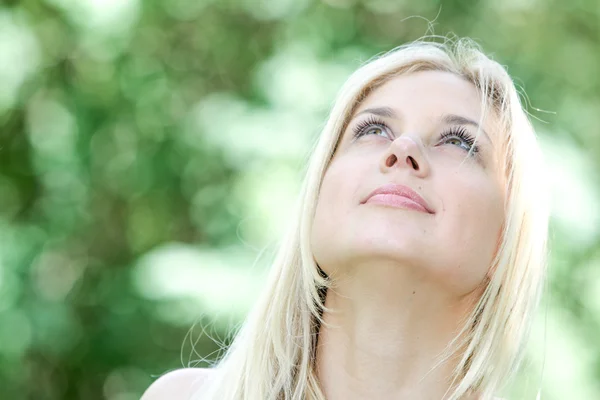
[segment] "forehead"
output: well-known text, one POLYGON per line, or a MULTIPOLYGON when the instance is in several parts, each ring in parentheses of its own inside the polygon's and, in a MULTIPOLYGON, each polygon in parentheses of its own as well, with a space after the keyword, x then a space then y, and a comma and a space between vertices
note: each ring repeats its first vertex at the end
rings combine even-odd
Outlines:
POLYGON ((444 114, 454 114, 478 121, 481 117, 481 97, 474 84, 461 77, 449 72, 437 71, 422 71, 401 75, 390 79, 374 90, 364 99, 356 110, 357 113, 367 108, 382 106, 387 106, 406 116, 411 115, 423 115, 435 117, 444 114))

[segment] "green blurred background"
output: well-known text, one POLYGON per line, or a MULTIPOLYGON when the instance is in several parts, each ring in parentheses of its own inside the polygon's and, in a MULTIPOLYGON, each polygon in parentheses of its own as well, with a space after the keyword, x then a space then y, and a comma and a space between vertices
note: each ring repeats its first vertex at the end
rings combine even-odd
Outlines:
POLYGON ((543 400, 600 399, 600 133, 600 3, 596 0, 365 1, 355 0, 86 0, 2 1, 0 13, 0 399, 81 399, 134 400, 160 373, 218 355, 218 341, 228 342, 263 284, 264 273, 295 198, 309 148, 321 128, 336 91, 351 72, 370 57, 427 33, 428 21, 434 20, 435 33, 473 37, 512 74, 528 95, 554 183, 549 284, 534 330, 527 362, 512 390, 515 399, 532 399, 541 383, 543 400))

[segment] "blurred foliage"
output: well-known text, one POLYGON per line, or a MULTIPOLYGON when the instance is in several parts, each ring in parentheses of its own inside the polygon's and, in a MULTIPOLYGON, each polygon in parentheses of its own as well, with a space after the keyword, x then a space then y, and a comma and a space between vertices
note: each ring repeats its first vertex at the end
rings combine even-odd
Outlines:
POLYGON ((533 394, 543 374, 543 399, 600 399, 600 218, 598 173, 600 154, 600 9, 596 0, 481 0, 477 1, 327 0, 5 0, 0 6, 0 395, 4 399, 137 399, 157 375, 210 355, 218 348, 210 336, 223 337, 240 321, 259 288, 266 262, 257 261, 258 251, 276 240, 296 193, 306 154, 325 117, 337 89, 352 70, 372 56, 427 33, 428 20, 434 21, 435 33, 473 37, 512 74, 529 95, 529 107, 556 180, 552 235, 552 258, 548 291, 532 345, 529 367, 516 386, 533 394), (194 322, 208 332, 185 337, 194 322))

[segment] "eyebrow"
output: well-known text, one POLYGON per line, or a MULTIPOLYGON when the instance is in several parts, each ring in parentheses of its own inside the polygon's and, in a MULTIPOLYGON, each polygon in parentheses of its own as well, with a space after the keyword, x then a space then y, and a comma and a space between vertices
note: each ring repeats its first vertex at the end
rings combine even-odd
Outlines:
MULTIPOLYGON (((475 121, 471 119, 459 115, 453 114, 444 114, 438 119, 443 123, 453 125, 469 125, 481 130, 481 132, 485 135, 489 142, 493 144, 489 136, 485 130, 475 121)), ((399 117, 393 109, 389 107, 377 107, 366 109, 356 114, 354 118, 362 114, 372 114, 387 118, 400 119, 399 117)))

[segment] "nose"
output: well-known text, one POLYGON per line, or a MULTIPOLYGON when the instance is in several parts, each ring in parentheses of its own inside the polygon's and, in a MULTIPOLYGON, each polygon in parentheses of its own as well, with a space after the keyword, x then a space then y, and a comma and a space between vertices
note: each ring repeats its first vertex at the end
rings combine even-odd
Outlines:
POLYGON ((430 166, 423 151, 418 139, 413 138, 409 135, 402 135, 394 140, 390 145, 382 157, 381 168, 384 172, 395 167, 406 168, 410 169, 412 173, 420 177, 424 177, 428 175, 430 170, 430 166))

